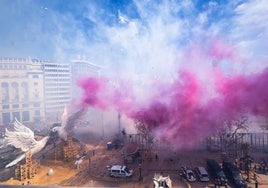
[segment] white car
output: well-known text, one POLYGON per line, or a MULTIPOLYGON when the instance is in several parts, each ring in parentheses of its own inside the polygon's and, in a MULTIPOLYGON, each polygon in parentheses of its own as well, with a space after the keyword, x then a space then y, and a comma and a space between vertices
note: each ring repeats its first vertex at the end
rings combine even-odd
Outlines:
POLYGON ((192 170, 186 167, 181 167, 181 171, 182 175, 187 181, 191 182, 195 182, 196 180, 196 178, 192 170))
POLYGON ((126 166, 118 165, 114 165, 109 168, 108 169, 111 177, 122 177, 126 178, 127 177, 131 177, 133 175, 133 171, 132 169, 128 169, 126 166))

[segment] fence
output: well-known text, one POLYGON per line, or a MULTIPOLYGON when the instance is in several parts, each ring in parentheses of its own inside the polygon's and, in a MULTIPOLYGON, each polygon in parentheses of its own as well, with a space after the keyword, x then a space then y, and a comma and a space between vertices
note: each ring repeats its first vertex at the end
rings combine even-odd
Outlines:
POLYGON ((234 149, 238 149, 242 146, 240 145, 243 144, 247 143, 250 147, 252 151, 264 152, 268 152, 268 133, 263 132, 261 133, 238 133, 231 138, 228 137, 228 134, 226 135, 214 137, 207 138, 206 144, 208 148, 215 148, 213 149, 219 148, 217 149, 223 148, 234 149))
MULTIPOLYGON (((205 139, 198 142, 195 148, 194 146, 193 149, 198 150, 220 150, 222 149, 237 150, 241 149, 241 145, 247 143, 250 147, 252 151, 263 152, 268 152, 268 133, 264 132, 260 133, 238 133, 232 137, 229 136, 231 135, 226 134, 221 136, 209 137, 205 139)), ((128 135, 128 141, 136 142, 137 143, 139 148, 142 149, 167 150, 165 149, 172 147, 169 143, 164 143, 166 142, 154 140, 153 143, 148 143, 141 134, 131 134, 133 135, 128 135)))

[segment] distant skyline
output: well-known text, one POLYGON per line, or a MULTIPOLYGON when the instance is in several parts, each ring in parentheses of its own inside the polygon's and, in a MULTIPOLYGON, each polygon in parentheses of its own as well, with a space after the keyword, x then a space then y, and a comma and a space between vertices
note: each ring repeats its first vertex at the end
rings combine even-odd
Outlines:
MULTIPOLYGON (((211 41, 217 40, 221 43, 230 45, 245 64, 241 65, 236 62, 235 66, 239 71, 252 71, 259 70, 267 65, 268 31, 268 2, 264 0, 242 0, 234 1, 220 0, 216 1, 188 0, 177 1, 173 0, 165 1, 136 1, 126 0, 90 1, 82 0, 74 1, 16 0, 12 1, 2 0, 0 4, 0 20, 1 24, 0 37, 1 44, 0 49, 0 57, 29 57, 47 60, 60 61, 68 61, 82 55, 94 63, 100 65, 107 65, 124 71, 132 70, 143 73, 162 70, 164 66, 167 72, 172 71, 175 64, 181 66, 186 64, 181 58, 189 48, 199 48, 203 50, 209 47, 211 41)), ((211 60, 215 66, 223 62, 217 62, 211 60)), ((228 70, 230 66, 224 66, 228 70)))

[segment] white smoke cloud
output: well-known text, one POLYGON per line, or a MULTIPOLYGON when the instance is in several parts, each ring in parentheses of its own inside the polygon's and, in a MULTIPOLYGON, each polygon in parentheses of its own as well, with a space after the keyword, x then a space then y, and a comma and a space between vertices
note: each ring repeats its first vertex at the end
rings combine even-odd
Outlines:
POLYGON ((46 4, 31 0, 22 2, 16 1, 10 2, 0 1, 0 20, 3 26, 0 32, 0 56, 25 57, 31 56, 41 59, 52 59, 66 62, 79 55, 84 55, 94 63, 105 67, 102 73, 113 79, 114 84, 119 79, 127 80, 133 85, 136 96, 144 100, 156 89, 152 83, 159 81, 169 83, 176 79, 178 69, 186 69, 196 74, 206 85, 212 85, 210 74, 216 68, 232 74, 249 72, 259 70, 267 66, 267 42, 268 36, 267 32, 268 8, 266 0, 255 0, 231 2, 222 4, 214 1, 205 2, 198 6, 196 1, 186 0, 180 1, 170 0, 161 2, 157 1, 134 1, 127 4, 109 6, 109 3, 75 1, 66 3, 63 5, 55 1, 46 4), (223 60, 216 60, 208 56, 207 51, 214 39, 232 46, 237 57, 223 60), (186 52, 192 57, 187 59, 186 52))
POLYGON ((67 61, 79 55, 84 55, 96 64, 107 65, 109 74, 113 72, 127 75, 134 74, 159 74, 164 77, 174 72, 174 66, 185 66, 186 62, 180 62, 180 56, 186 46, 191 43, 200 43, 212 36, 223 37, 228 40, 239 49, 240 53, 251 61, 258 60, 264 61, 267 57, 265 50, 267 46, 267 27, 266 23, 268 12, 265 0, 258 1, 254 0, 221 4, 214 1, 204 2, 200 5, 191 0, 177 1, 172 0, 163 2, 147 1, 135 1, 115 6, 109 9, 108 4, 95 2, 85 3, 79 1, 60 6, 60 2, 42 3, 30 0, 23 3, 15 1, 11 4, 2 2, 0 19, 3 26, 1 33, 1 56, 15 56, 26 57, 30 56, 40 58, 67 61))
POLYGON ((268 17, 268 7, 267 1, 263 0, 251 0, 242 3, 236 7, 234 11, 235 15, 232 19, 233 23, 233 27, 231 31, 231 37, 243 56, 247 57, 249 60, 249 64, 246 71, 259 71, 268 65, 267 59, 267 54, 266 50, 268 46, 267 42, 268 40, 268 25, 266 24, 268 17))

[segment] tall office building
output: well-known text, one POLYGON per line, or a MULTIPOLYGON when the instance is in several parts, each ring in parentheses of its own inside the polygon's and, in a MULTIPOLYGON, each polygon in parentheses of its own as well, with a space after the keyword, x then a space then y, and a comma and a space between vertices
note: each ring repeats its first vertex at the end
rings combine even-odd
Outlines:
POLYGON ((60 119, 64 109, 64 106, 69 104, 71 100, 71 84, 72 80, 71 73, 71 68, 70 64, 65 63, 65 64, 61 63, 47 62, 43 64, 44 76, 44 85, 45 107, 45 112, 46 120, 54 122, 56 121, 59 122, 62 120, 60 119))
POLYGON ((88 61, 84 59, 75 59, 77 60, 72 60, 72 67, 73 83, 75 85, 76 78, 77 79, 90 76, 97 77, 101 74, 100 73, 101 67, 92 63, 93 62, 88 61))
POLYGON ((44 93, 43 76, 42 63, 38 61, 34 60, 30 58, 0 58, 0 121, 0 125, 12 123, 16 117, 19 121, 28 122, 37 122, 45 119, 44 108, 44 93))
POLYGON ((94 64, 84 59, 79 58, 75 60, 73 60, 71 61, 72 77, 72 94, 73 98, 74 98, 78 97, 80 93, 79 94, 80 89, 77 85, 77 80, 88 77, 99 77, 100 73, 101 67, 94 64))
MULTIPOLYGON (((72 83, 72 92, 73 90, 72 97, 74 99, 80 99, 82 93, 82 89, 77 86, 77 80, 83 78, 90 77, 95 77, 95 78, 99 77, 101 69, 101 67, 94 64, 89 61, 85 60, 85 58, 81 59, 82 58, 79 58, 75 60, 72 60, 71 64, 72 68, 72 74, 73 78, 72 83)), ((80 123, 90 124, 90 121, 95 121, 94 118, 96 119, 100 119, 101 117, 101 112, 92 108, 88 108, 87 113, 85 116, 84 114, 80 121, 80 123)))

